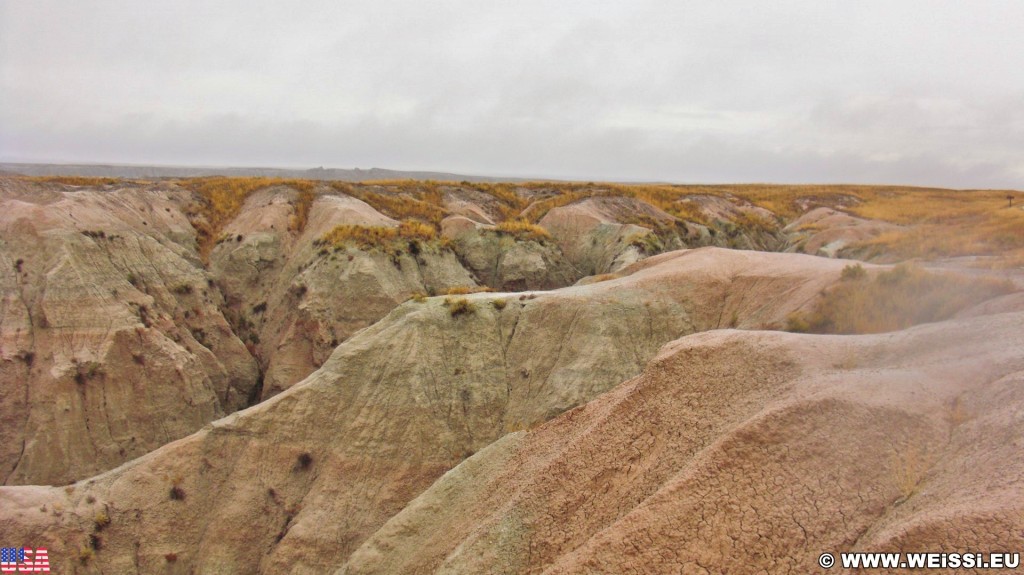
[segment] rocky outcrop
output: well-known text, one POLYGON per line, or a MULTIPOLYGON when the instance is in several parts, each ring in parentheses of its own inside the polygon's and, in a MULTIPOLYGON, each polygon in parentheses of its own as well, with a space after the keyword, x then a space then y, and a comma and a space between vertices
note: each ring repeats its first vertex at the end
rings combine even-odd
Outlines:
MULTIPOLYGON (((574 267, 578 274, 577 279, 584 276, 614 272, 643 258, 645 243, 648 238, 655 239, 653 228, 657 225, 670 226, 676 222, 675 218, 645 203, 631 198, 596 197, 552 209, 539 221, 540 225, 551 232, 565 257, 574 267), (641 222, 648 227, 632 222, 641 222)), ((682 248, 686 245, 676 239, 668 249, 682 248)), ((694 231, 697 237, 701 236, 699 231, 694 231)))
POLYGON ((516 291, 552 289, 572 284, 577 278, 578 274, 552 242, 518 238, 491 227, 457 228, 459 221, 448 221, 446 228, 453 237, 453 247, 463 265, 482 284, 501 291, 516 291))
POLYGON ((780 251, 787 246, 787 238, 776 214, 747 200, 730 193, 726 192, 719 195, 695 194, 679 199, 677 203, 686 205, 688 210, 695 210, 714 232, 711 244, 729 248, 769 251, 780 251))
POLYGON ((250 341, 265 369, 261 398, 267 398, 297 383, 321 365, 337 345, 381 318, 414 293, 438 293, 457 286, 477 285, 450 250, 424 249, 419 253, 404 252, 397 255, 352 247, 343 250, 318 245, 317 240, 338 225, 395 227, 398 223, 358 199, 322 189, 309 208, 307 225, 298 231, 291 224, 298 209, 298 191, 282 186, 253 193, 225 230, 221 241, 211 253, 211 271, 226 295, 238 330, 250 341))
POLYGON ((3 483, 64 483, 96 474, 193 432, 207 422, 250 404, 258 374, 256 365, 219 310, 221 297, 197 257, 191 227, 180 209, 189 196, 170 186, 150 185, 142 191, 114 185, 104 190, 29 185, 17 180, 2 180, 0 202, 0 298, 0 348, 3 362, 0 371, 0 457, 3 483))
POLYGON ((680 212, 693 214, 685 218, 676 217, 640 199, 609 194, 589 197, 551 210, 540 221, 541 225, 552 232, 565 256, 583 276, 614 273, 623 267, 651 255, 683 248, 713 245, 730 248, 780 252, 788 243, 775 214, 732 195, 717 196, 696 194, 675 201, 680 212))
POLYGON ((51 557, 75 557, 78 546, 87 544, 94 513, 103 508, 112 523, 102 532, 103 550, 92 559, 102 570, 149 572, 163 567, 168 553, 174 553, 179 567, 190 566, 198 572, 261 572, 322 571, 338 567, 364 540, 451 467, 511 431, 530 428, 594 398, 638 372, 665 341, 732 320, 749 327, 776 323, 838 278, 843 263, 796 255, 772 255, 707 248, 658 256, 625 271, 630 275, 616 280, 540 294, 475 294, 464 296, 470 310, 459 312, 443 297, 405 303, 381 321, 346 340, 316 373, 299 385, 263 403, 220 420, 193 435, 71 489, 23 488, 0 491, 0 515, 5 533, 50 544, 51 557))
POLYGON ((783 230, 789 235, 791 246, 790 251, 794 251, 827 257, 840 257, 845 249, 874 238, 884 233, 899 230, 900 226, 880 221, 864 219, 826 207, 819 207, 810 210, 786 226, 783 230))

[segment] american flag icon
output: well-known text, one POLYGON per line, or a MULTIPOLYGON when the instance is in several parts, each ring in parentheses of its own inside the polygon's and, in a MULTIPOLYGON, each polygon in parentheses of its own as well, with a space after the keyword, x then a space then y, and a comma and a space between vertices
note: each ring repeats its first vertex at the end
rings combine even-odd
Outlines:
POLYGON ((0 549, 0 573, 35 573, 50 572, 50 569, 47 549, 43 548, 34 549, 30 548, 5 548, 0 549))

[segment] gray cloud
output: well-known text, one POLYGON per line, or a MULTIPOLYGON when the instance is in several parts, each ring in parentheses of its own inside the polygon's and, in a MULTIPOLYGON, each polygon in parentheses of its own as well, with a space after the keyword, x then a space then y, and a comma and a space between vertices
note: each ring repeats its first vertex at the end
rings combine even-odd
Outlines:
POLYGON ((1024 6, 1016 2, 724 2, 411 2, 148 2, 0 1, 0 159, 36 161, 60 160, 175 164, 370 167, 571 178, 694 181, 883 182, 966 187, 1024 187, 1024 80, 1014 56, 1024 52, 1024 38, 1014 24, 1024 18, 1024 6))

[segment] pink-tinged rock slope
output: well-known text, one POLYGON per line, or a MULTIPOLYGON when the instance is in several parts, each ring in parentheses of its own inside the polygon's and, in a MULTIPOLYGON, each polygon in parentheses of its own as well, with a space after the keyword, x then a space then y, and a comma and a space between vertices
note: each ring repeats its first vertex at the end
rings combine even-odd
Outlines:
POLYGON ((688 336, 665 346, 640 377, 532 431, 509 435, 449 472, 392 519, 354 553, 338 574, 402 573, 407 574, 502 573, 585 574, 626 573, 817 573, 817 557, 825 551, 1017 551, 1024 547, 1024 471, 1019 453, 1024 444, 1021 410, 1024 405, 1024 313, 1016 312, 945 322, 877 336, 796 335, 774 332, 715 331, 688 336))

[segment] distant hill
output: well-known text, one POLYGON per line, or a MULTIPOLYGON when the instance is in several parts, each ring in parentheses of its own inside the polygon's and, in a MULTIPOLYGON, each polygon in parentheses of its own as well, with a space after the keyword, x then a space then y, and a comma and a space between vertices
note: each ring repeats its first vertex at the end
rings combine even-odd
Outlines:
POLYGON ((439 172, 394 170, 378 168, 362 169, 345 169, 327 168, 297 169, 246 167, 141 166, 136 165, 0 163, 0 173, 6 172, 30 176, 64 176, 115 177, 149 179, 218 176, 247 177, 255 176, 322 180, 357 181, 399 179, 484 182, 501 182, 526 181, 521 178, 505 178, 467 175, 439 172))

